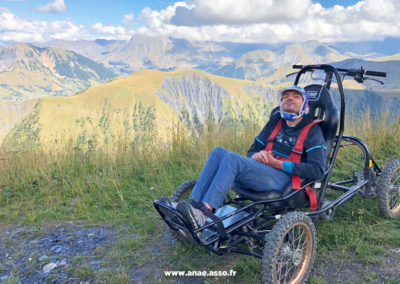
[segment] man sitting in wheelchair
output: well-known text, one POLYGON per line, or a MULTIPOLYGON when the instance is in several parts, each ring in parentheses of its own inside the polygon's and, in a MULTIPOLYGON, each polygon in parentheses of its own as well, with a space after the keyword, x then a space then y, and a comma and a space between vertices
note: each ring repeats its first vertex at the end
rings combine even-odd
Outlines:
POLYGON ((160 200, 177 210, 195 230, 205 224, 207 217, 222 205, 226 196, 231 188, 244 190, 249 189, 257 192, 283 190, 283 187, 291 181, 293 189, 301 189, 301 179, 316 180, 322 177, 325 171, 327 155, 327 149, 322 131, 315 120, 308 114, 309 110, 307 92, 299 86, 293 85, 282 90, 280 100, 280 110, 271 115, 270 119, 254 141, 248 152, 246 157, 220 147, 215 148, 211 151, 194 188, 192 192, 190 202, 184 201, 177 203, 164 196, 160 200))

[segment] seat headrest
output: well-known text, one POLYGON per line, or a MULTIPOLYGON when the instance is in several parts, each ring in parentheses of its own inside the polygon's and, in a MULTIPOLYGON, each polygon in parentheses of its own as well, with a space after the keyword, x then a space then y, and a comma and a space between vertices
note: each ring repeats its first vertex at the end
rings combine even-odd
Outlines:
POLYGON ((339 119, 338 112, 334 104, 330 93, 328 89, 321 85, 315 84, 307 86, 304 88, 308 94, 309 105, 310 109, 310 115, 315 119, 320 119, 324 121, 319 124, 323 133, 329 153, 333 145, 333 142, 336 136, 336 132, 338 127, 339 119))
POLYGON ((326 120, 326 112, 332 110, 332 106, 336 111, 336 108, 334 107, 331 95, 328 89, 321 85, 315 84, 304 87, 308 95, 309 104, 310 110, 310 114, 316 119, 321 119, 326 120))

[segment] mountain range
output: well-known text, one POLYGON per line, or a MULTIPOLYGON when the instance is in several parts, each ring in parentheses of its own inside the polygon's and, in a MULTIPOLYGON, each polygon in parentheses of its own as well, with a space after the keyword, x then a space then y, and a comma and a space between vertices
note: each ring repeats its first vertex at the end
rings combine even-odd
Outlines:
MULTIPOLYGON (((136 71, 148 69, 162 71, 169 71, 187 69, 196 69, 209 73, 226 77, 256 81, 261 84, 280 84, 291 81, 284 76, 294 71, 290 67, 294 64, 303 64, 334 63, 338 66, 346 66, 359 67, 358 62, 367 65, 370 70, 388 70, 389 75, 398 69, 399 54, 388 54, 380 53, 374 48, 377 44, 369 43, 359 44, 365 48, 359 50, 370 53, 358 54, 351 50, 345 51, 346 44, 337 44, 342 51, 335 49, 335 44, 323 44, 314 40, 287 45, 249 44, 209 42, 192 42, 187 40, 162 37, 134 36, 129 40, 125 41, 109 40, 79 41, 56 40, 42 44, 38 47, 31 44, 17 43, 0 48, 0 98, 18 100, 48 96, 70 95, 118 76, 131 74, 136 71), (358 61, 354 59, 361 59, 367 61, 358 61)), ((393 77, 383 88, 387 89, 396 89, 400 82, 393 77)), ((350 48, 354 46, 347 44, 350 48)))
MULTIPOLYGON (((243 124, 254 122, 262 124, 270 109, 277 104, 278 90, 295 79, 284 75, 294 72, 291 64, 307 64, 328 63, 341 68, 363 68, 388 73, 387 78, 383 78, 385 85, 370 81, 361 84, 348 80, 344 81, 348 98, 347 109, 356 113, 370 107, 373 113, 386 109, 395 114, 400 108, 399 82, 400 62, 400 49, 395 47, 380 50, 380 44, 372 42, 361 43, 356 50, 351 43, 324 44, 314 41, 285 45, 251 44, 208 42, 192 42, 182 39, 159 37, 134 36, 128 41, 97 40, 91 41, 77 41, 55 40, 38 46, 24 43, 5 43, 0 49, 0 97, 1 125, 0 140, 4 140, 4 145, 15 147, 19 145, 53 145, 62 140, 71 142, 79 147, 93 141, 104 146, 119 139, 144 141, 170 135, 172 126, 180 125, 190 131, 199 127, 210 118, 222 124, 237 121, 243 124)), ((388 42, 396 42, 396 38, 388 42)))
POLYGON ((275 51, 267 50, 260 50, 249 52, 245 54, 230 64, 226 65, 221 68, 214 71, 213 73, 223 76, 232 77, 243 79, 255 80, 269 75, 270 71, 279 68, 280 70, 284 66, 291 68, 291 64, 313 64, 327 62, 336 62, 350 58, 347 56, 342 54, 330 47, 323 45, 317 41, 308 41, 303 43, 289 45, 275 51))
POLYGON ((315 40, 311 40, 303 43, 287 44, 258 44, 200 41, 191 41, 169 37, 159 37, 136 35, 127 41, 103 40, 86 41, 82 40, 75 41, 61 40, 56 40, 40 44, 40 46, 62 48, 73 51, 101 63, 108 68, 112 68, 114 72, 120 75, 130 74, 134 71, 144 69, 155 69, 161 71, 169 71, 177 69, 194 68, 207 72, 217 74, 221 68, 237 61, 238 67, 242 66, 245 60, 254 58, 251 52, 257 51, 265 57, 268 52, 269 61, 274 68, 284 64, 307 63, 317 63, 315 60, 325 63, 343 60, 348 58, 375 59, 400 53, 400 39, 394 38, 389 38, 379 42, 369 41, 353 43, 329 43, 323 44, 315 40))
POLYGON ((171 71, 177 69, 191 69, 204 63, 221 66, 232 60, 231 58, 226 58, 222 55, 227 52, 224 47, 215 43, 199 42, 192 42, 182 39, 177 39, 169 37, 156 37, 137 35, 126 41, 110 41, 106 40, 84 41, 74 41, 56 40, 43 44, 43 46, 63 48, 76 52, 104 65, 106 67, 111 69, 116 73, 120 75, 126 75, 138 70, 147 69, 153 69, 161 71, 171 71))
POLYGON ((0 99, 17 100, 24 100, 47 96, 68 96, 84 89, 111 79, 116 76, 113 72, 96 62, 74 52, 58 48, 42 48, 24 43, 16 43, 0 49, 0 99))
POLYGON ((369 41, 356 43, 336 43, 324 44, 314 40, 286 45, 279 45, 189 41, 184 39, 177 39, 169 37, 156 37, 137 35, 126 41, 112 41, 106 40, 84 41, 68 41, 60 40, 48 42, 43 46, 62 47, 80 54, 100 63, 119 75, 130 74, 138 70, 149 69, 163 71, 168 71, 186 69, 195 69, 217 75, 233 78, 249 80, 270 84, 279 84, 290 81, 284 76, 294 70, 290 67, 294 64, 315 64, 324 63, 331 64, 338 62, 337 66, 351 66, 346 68, 358 68, 365 65, 356 65, 360 63, 367 65, 369 70, 387 71, 389 76, 393 77, 390 84, 385 85, 384 89, 397 89, 400 83, 394 76, 400 56, 400 46, 394 43, 400 43, 400 39, 389 38, 382 42, 369 41), (390 43, 390 48, 385 45, 390 43), (365 60, 358 61, 352 59, 365 60))

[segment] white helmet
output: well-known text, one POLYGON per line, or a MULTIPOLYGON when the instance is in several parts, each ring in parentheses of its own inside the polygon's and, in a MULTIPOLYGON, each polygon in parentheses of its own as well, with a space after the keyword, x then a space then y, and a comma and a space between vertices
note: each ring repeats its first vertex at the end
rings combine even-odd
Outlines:
POLYGON ((301 87, 297 85, 293 85, 287 87, 283 89, 281 93, 280 104, 280 112, 281 116, 283 119, 292 121, 297 119, 309 113, 308 100, 308 96, 306 91, 301 87), (285 92, 290 91, 290 90, 300 92, 303 98, 303 103, 300 111, 299 114, 289 113, 283 111, 281 102, 282 100, 282 96, 285 92))

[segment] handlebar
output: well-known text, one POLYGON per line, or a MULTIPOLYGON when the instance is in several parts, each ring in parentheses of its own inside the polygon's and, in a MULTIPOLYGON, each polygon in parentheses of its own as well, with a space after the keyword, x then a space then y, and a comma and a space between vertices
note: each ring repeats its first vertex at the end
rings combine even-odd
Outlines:
MULTIPOLYGON (((382 84, 384 83, 380 81, 372 78, 364 77, 364 75, 380 77, 386 77, 387 73, 385 72, 373 71, 365 70, 361 65, 361 69, 350 69, 336 68, 337 71, 343 76, 342 81, 346 75, 347 76, 353 77, 354 80, 360 83, 363 83, 365 79, 366 80, 371 80, 376 81, 382 84)), ((308 71, 312 71, 315 69, 321 69, 321 65, 293 65, 292 68, 295 69, 303 69, 303 67, 307 66, 308 71)))
POLYGON ((366 71, 365 74, 370 76, 385 77, 386 77, 387 73, 385 72, 370 71, 366 71))

